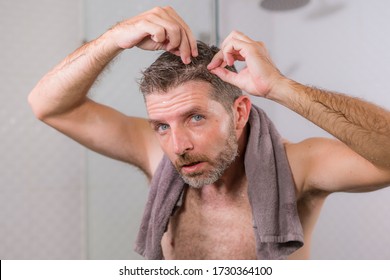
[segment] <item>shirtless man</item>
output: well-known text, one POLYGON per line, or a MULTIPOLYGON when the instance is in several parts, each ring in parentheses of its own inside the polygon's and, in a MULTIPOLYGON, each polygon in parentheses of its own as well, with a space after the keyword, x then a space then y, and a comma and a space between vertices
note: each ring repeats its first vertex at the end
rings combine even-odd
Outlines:
MULTIPOLYGON (((247 121, 251 104, 248 96, 242 95, 233 104, 229 113, 221 103, 209 98, 210 84, 198 81, 190 81, 167 90, 164 94, 152 93, 145 97, 146 105, 150 120, 126 116, 111 108, 93 101, 87 97, 88 91, 104 68, 123 50, 137 47, 147 50, 166 50, 180 57, 184 64, 189 64, 198 54, 196 41, 189 28, 171 7, 153 9, 137 16, 119 23, 95 40, 82 46, 41 79, 28 97, 36 117, 89 148, 104 155, 138 166, 148 178, 152 178, 163 155, 167 155, 172 162, 185 153, 203 154, 213 161, 228 147, 222 145, 228 136, 227 131, 233 131, 239 151, 245 150, 247 121)), ((283 76, 273 64, 263 44, 253 40, 239 32, 232 32, 222 44, 221 51, 216 54, 208 66, 209 71, 224 81, 252 95, 273 100, 298 113, 335 136, 338 140, 314 138, 297 143, 285 142, 285 150, 294 180, 298 212, 303 229, 305 245, 291 255, 291 259, 309 258, 311 236, 325 198, 331 193, 372 191, 390 185, 390 113, 375 105, 350 97, 302 85, 283 76), (227 70, 224 66, 233 64, 236 60, 245 61, 247 67, 238 73, 227 70)), ((181 211, 171 218, 168 229, 161 242, 165 259, 201 258, 208 259, 227 259, 231 258, 250 259, 256 258, 254 237, 247 193, 247 183, 242 156, 239 156, 222 169, 222 176, 207 162, 180 168, 180 172, 184 177, 196 171, 201 174, 189 183, 194 185, 186 190, 184 200, 185 208, 192 211, 181 211), (225 224, 236 225, 226 229, 225 224)))

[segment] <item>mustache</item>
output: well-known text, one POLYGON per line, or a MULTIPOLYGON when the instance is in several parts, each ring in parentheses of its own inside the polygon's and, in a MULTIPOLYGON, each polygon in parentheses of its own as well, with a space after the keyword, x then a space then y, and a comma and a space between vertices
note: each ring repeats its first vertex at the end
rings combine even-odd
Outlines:
POLYGON ((185 154, 181 155, 176 159, 175 164, 176 168, 179 170, 184 166, 190 165, 193 164, 200 162, 209 162, 210 160, 207 156, 199 154, 185 154))

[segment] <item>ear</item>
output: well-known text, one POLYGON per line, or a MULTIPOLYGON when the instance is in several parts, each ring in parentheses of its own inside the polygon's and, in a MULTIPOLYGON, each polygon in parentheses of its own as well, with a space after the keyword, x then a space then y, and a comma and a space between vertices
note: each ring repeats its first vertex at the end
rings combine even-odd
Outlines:
POLYGON ((236 129, 239 130, 244 128, 248 120, 251 108, 251 102, 249 97, 245 95, 243 95, 236 99, 233 106, 233 110, 235 118, 236 129))

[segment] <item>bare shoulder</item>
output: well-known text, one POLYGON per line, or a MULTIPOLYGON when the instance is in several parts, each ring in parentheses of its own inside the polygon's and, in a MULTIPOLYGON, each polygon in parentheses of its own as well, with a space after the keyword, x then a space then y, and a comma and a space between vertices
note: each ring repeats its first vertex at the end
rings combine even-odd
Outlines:
POLYGON ((336 139, 322 138, 310 138, 298 143, 285 142, 285 146, 286 152, 295 181, 297 185, 297 191, 301 196, 308 192, 313 193, 352 192, 360 192, 373 191, 386 186, 390 185, 390 171, 379 169, 370 162, 355 152, 345 144, 336 139))
POLYGON ((308 182, 308 178, 311 171, 311 165, 316 157, 315 154, 321 152, 318 150, 323 148, 328 145, 327 139, 319 138, 310 138, 296 143, 285 140, 283 142, 285 147, 286 153, 293 177, 295 183, 297 196, 297 200, 301 199, 309 189, 308 182))
POLYGON ((322 138, 309 138, 299 142, 295 143, 285 140, 284 143, 288 160, 290 165, 295 182, 299 197, 301 196, 310 189, 312 185, 309 179, 310 179, 313 174, 313 165, 317 165, 323 159, 322 155, 328 151, 333 150, 340 144, 338 141, 332 139, 322 138))

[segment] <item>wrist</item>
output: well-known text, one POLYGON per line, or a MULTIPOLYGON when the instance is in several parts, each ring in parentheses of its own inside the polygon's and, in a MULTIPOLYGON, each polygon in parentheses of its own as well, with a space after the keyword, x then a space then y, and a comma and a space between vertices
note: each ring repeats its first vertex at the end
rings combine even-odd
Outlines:
POLYGON ((267 94, 266 98, 286 106, 291 100, 294 95, 294 94, 299 86, 299 83, 296 82, 283 76, 281 76, 273 85, 271 88, 270 92, 267 94))
POLYGON ((117 38, 118 38, 117 30, 113 28, 112 28, 108 30, 96 40, 101 40, 103 48, 111 53, 119 53, 125 49, 119 45, 121 44, 119 43, 117 38))

